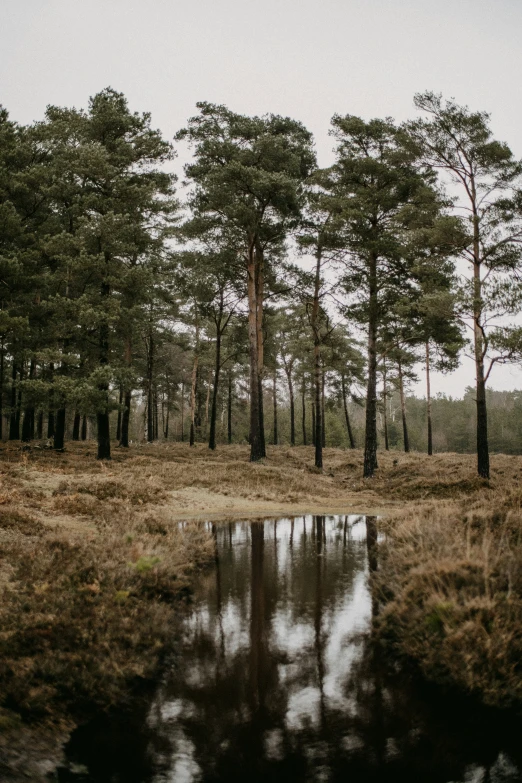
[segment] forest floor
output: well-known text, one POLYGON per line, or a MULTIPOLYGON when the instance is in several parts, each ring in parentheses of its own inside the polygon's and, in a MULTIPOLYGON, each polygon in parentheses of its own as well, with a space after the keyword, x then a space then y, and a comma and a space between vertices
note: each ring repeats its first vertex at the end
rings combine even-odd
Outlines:
POLYGON ((376 478, 362 480, 362 452, 325 448, 323 474, 314 470, 312 447, 269 447, 266 461, 250 464, 247 446, 221 446, 213 453, 205 445, 157 444, 114 449, 112 462, 97 462, 95 443, 68 444, 64 453, 3 443, 0 450, 0 778, 42 780, 55 763, 60 747, 72 726, 95 709, 105 709, 120 702, 135 685, 151 677, 171 644, 177 616, 183 612, 197 575, 213 559, 214 543, 208 521, 321 513, 361 513, 385 515, 388 534, 378 577, 383 604, 380 624, 384 639, 419 662, 427 675, 456 682, 497 704, 522 697, 518 660, 522 659, 522 547, 521 500, 522 457, 493 455, 491 481, 476 478, 473 455, 380 453, 376 478))

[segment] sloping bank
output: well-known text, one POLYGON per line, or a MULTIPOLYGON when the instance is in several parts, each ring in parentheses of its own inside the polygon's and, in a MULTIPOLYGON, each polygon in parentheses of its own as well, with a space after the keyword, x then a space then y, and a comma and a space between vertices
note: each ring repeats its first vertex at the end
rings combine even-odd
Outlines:
POLYGON ((485 482, 483 491, 465 501, 411 504, 385 521, 386 540, 379 550, 379 569, 375 576, 376 587, 382 603, 376 626, 382 640, 401 654, 417 661, 424 675, 437 682, 456 686, 479 697, 485 703, 501 707, 522 706, 522 491, 517 487, 496 491, 485 482))
MULTIPOLYGON (((73 517, 66 519, 67 524, 50 525, 26 508, 19 512, 13 502, 0 509, 1 596, 0 623, 0 780, 40 780, 57 765, 63 741, 75 724, 93 713, 119 703, 138 685, 154 675, 161 657, 172 642, 176 621, 197 571, 209 562, 213 552, 212 539, 205 526, 194 522, 182 526, 169 520, 168 512, 159 508, 146 510, 142 489, 134 490, 117 482, 92 480, 84 485, 63 481, 53 493, 55 512, 81 507, 83 521, 75 526, 73 517)), ((41 511, 43 500, 35 497, 35 507, 41 511)))

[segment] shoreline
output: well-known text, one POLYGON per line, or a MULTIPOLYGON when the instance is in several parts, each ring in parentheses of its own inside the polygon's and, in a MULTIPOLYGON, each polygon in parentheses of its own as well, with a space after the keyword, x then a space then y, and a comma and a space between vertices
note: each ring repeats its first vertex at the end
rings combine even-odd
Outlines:
MULTIPOLYGON (((206 448, 173 443, 117 450, 112 463, 96 463, 91 444, 69 444, 66 453, 21 450, 19 445, 0 446, 0 541, 3 551, 0 585, 2 592, 0 651, 0 683, 5 694, 0 709, 0 724, 9 745, 9 756, 0 767, 7 781, 16 779, 16 745, 41 749, 33 755, 33 780, 56 753, 75 723, 98 710, 110 709, 127 698, 132 685, 154 677, 155 666, 170 643, 164 628, 172 626, 184 600, 213 556, 212 537, 202 522, 226 523, 233 520, 292 516, 341 514, 383 516, 393 539, 407 516, 412 525, 436 509, 441 526, 458 508, 497 507, 522 470, 522 457, 494 455, 491 483, 475 479, 473 455, 381 454, 377 478, 365 482, 360 477, 362 452, 325 449, 325 471, 321 475, 311 470, 312 447, 269 447, 269 457, 263 464, 249 464, 247 446, 225 446, 210 454, 206 448)), ((395 591, 389 606, 400 606, 400 592, 409 581, 393 580, 394 569, 382 572, 395 591)))

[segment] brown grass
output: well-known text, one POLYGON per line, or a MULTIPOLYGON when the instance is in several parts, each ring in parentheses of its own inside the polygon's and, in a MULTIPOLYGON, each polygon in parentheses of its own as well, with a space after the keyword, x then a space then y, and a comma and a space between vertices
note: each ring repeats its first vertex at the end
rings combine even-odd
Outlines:
POLYGON ((312 447, 270 447, 265 463, 250 464, 247 446, 221 447, 212 453, 204 445, 162 444, 114 450, 112 463, 96 462, 94 444, 70 444, 62 455, 36 449, 22 451, 17 444, 0 448, 0 730, 29 724, 65 726, 95 707, 107 707, 121 700, 131 683, 150 676, 173 635, 171 626, 181 608, 178 599, 189 592, 198 571, 211 558, 211 540, 200 519, 332 511, 388 512, 389 537, 382 569, 383 595, 387 603, 382 615, 382 635, 419 661, 428 674, 458 682, 494 702, 522 697, 517 659, 521 652, 522 553, 519 479, 522 473, 522 457, 493 456, 491 482, 476 479, 474 457, 463 455, 380 454, 378 475, 372 480, 361 479, 362 452, 326 448, 324 473, 314 472, 312 447))
POLYGON ((519 486, 501 485, 491 489, 487 498, 480 492, 466 500, 435 502, 408 505, 402 512, 395 512, 386 521, 387 539, 381 550, 381 563, 375 580, 384 605, 377 624, 381 637, 401 653, 417 661, 425 675, 436 681, 455 685, 477 696, 486 703, 498 706, 521 706, 522 700, 522 492, 519 486))

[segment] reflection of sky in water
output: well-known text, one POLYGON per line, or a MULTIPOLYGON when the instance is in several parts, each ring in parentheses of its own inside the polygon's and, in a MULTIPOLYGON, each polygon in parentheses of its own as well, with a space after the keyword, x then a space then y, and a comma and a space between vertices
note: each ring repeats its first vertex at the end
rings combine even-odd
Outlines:
MULTIPOLYGON (((402 710, 401 695, 388 688, 373 671, 368 636, 373 610, 370 591, 367 547, 372 546, 365 517, 324 517, 324 527, 311 517, 270 521, 252 526, 246 522, 213 527, 216 543, 216 569, 204 578, 190 617, 185 622, 183 647, 149 711, 148 725, 166 739, 161 751, 154 750, 160 762, 154 782, 194 783, 198 781, 227 779, 225 773, 215 773, 220 762, 239 781, 236 760, 258 770, 265 764, 267 781, 290 751, 300 759, 301 770, 293 780, 330 780, 335 765, 349 777, 351 758, 359 771, 399 763, 405 752, 413 753, 423 738, 423 726, 405 726, 400 737, 386 722, 386 714, 402 710)), ((480 764, 458 763, 459 777, 429 777, 441 783, 503 783, 519 779, 509 756, 501 752, 488 770, 480 764)), ((244 767, 244 780, 249 778, 248 766, 244 767)), ((379 780, 360 776, 353 780, 379 780)), ((410 783, 416 776, 400 778, 410 783)))

